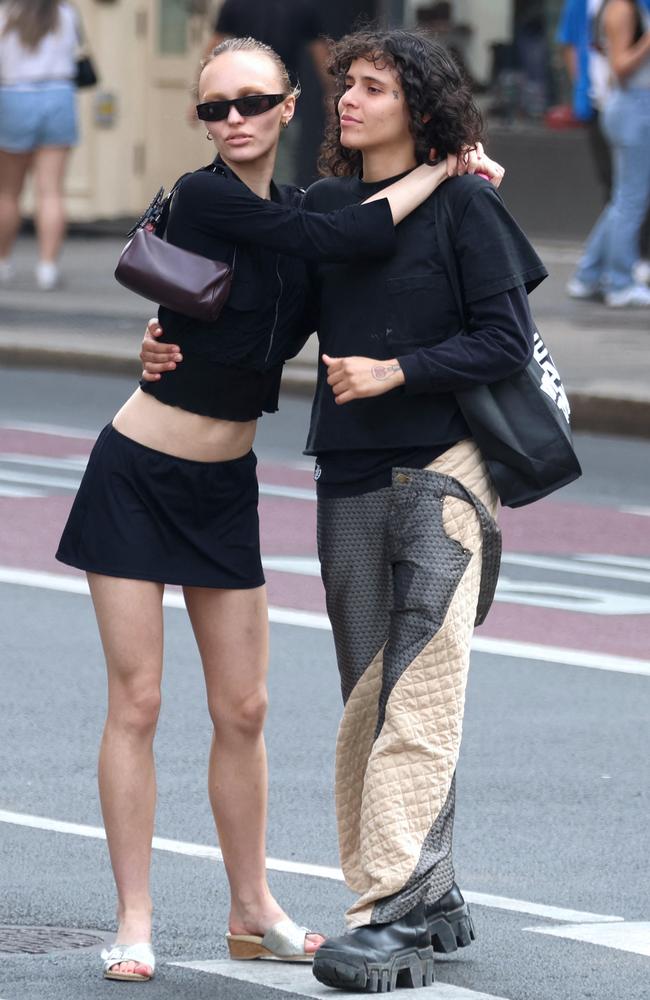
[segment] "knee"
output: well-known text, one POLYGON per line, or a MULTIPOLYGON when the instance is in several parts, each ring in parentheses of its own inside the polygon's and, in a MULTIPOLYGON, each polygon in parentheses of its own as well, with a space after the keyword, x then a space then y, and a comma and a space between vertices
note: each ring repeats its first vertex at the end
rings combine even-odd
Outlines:
POLYGON ((109 724, 113 727, 132 737, 142 738, 153 737, 159 716, 161 701, 160 689, 158 685, 151 685, 130 686, 121 687, 119 693, 112 691, 109 700, 109 724))
POLYGON ((256 738, 262 733, 267 713, 268 699, 266 688, 262 687, 244 696, 232 699, 221 699, 219 703, 210 706, 210 710, 216 737, 233 737, 256 738))

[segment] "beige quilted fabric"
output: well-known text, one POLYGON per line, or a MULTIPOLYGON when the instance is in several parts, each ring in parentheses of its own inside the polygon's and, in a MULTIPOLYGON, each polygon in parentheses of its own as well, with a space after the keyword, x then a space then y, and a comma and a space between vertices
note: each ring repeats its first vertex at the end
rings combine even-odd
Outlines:
MULTIPOLYGON (((444 530, 473 554, 439 631, 403 673, 389 696, 384 724, 376 741, 377 705, 381 688, 383 648, 374 658, 348 699, 339 731, 336 759, 336 799, 341 861, 347 885, 360 895, 347 914, 350 928, 370 922, 373 904, 401 890, 417 866, 424 841, 448 797, 459 754, 470 647, 480 583, 481 565, 481 530, 474 507, 458 498, 445 497, 443 511, 444 530)), ((498 500, 474 442, 461 442, 428 467, 457 479, 480 498, 494 516, 498 500)))

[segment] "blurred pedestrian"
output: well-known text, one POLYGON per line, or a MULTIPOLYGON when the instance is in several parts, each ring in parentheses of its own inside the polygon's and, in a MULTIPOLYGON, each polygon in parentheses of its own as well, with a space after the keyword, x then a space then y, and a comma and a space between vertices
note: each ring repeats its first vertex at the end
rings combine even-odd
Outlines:
POLYGON ((592 299, 604 295, 606 305, 613 308, 650 307, 650 289, 635 280, 635 266, 639 258, 639 234, 650 200, 650 25, 650 0, 606 0, 596 18, 595 30, 596 40, 607 55, 612 83, 603 109, 603 128, 612 148, 614 173, 612 195, 590 235, 575 274, 567 285, 567 293, 575 299, 592 299))
POLYGON ((46 291, 55 288, 59 281, 58 259, 65 231, 64 179, 70 150, 78 142, 78 131, 75 81, 77 52, 82 34, 79 14, 67 0, 7 0, 0 8, 0 285, 9 282, 15 273, 11 253, 20 224, 19 201, 28 172, 33 171, 36 225, 39 250, 36 279, 39 288, 46 291))
MULTIPOLYGON (((573 87, 573 112, 575 119, 586 126, 594 167, 603 192, 603 203, 609 203, 612 187, 612 158, 608 141, 602 128, 602 112, 611 89, 611 77, 607 56, 595 42, 595 22, 603 5, 603 0, 566 0, 561 15, 556 37, 562 49, 566 70, 573 87)), ((637 281, 650 284, 650 211, 648 211, 640 233, 640 259, 635 266, 634 273, 637 281)))
MULTIPOLYGON (((327 72, 328 50, 324 38, 325 28, 315 0, 225 0, 216 19, 213 33, 206 50, 206 56, 226 37, 252 37, 265 43, 278 52, 286 66, 293 85, 299 84, 299 66, 306 50, 310 56, 323 92, 327 94, 331 86, 331 79, 327 72)), ((275 175, 279 183, 295 183, 298 179, 297 159, 303 130, 300 115, 281 139, 275 175)), ((314 149, 313 157, 315 162, 316 153, 314 149)))
POLYGON ((609 70, 606 56, 592 45, 593 23, 603 0, 565 0, 561 14, 556 37, 561 48, 567 73, 572 84, 573 94, 572 106, 575 119, 587 126, 593 162, 604 193, 604 202, 608 202, 611 194, 612 170, 609 145, 602 131, 600 112, 609 88, 609 70))

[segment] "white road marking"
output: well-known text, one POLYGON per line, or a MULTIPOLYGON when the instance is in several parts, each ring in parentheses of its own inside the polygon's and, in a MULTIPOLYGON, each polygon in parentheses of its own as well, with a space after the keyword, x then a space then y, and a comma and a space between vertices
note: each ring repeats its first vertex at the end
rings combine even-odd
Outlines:
POLYGON ((552 663, 557 663, 600 670, 650 676, 650 661, 634 659, 606 654, 601 654, 572 649, 501 639, 493 639, 474 636, 472 643, 472 649, 477 652, 552 663))
POLYGON ((650 507, 634 506, 625 507, 619 508, 620 512, 632 514, 640 516, 650 517, 650 507))
MULTIPOLYGON (((602 589, 576 587, 564 584, 516 580, 501 575, 498 582, 495 598, 498 602, 550 608, 590 614, 612 615, 650 614, 650 596, 602 589)), ((650 573, 619 570, 599 571, 590 565, 572 564, 570 560, 523 556, 505 554, 502 562, 571 572, 577 575, 594 575, 602 577, 618 577, 639 582, 650 582, 650 573)), ((320 578, 320 565, 318 559, 310 556, 263 556, 263 565, 267 570, 320 578)))
POLYGON ((606 922, 624 922, 624 918, 619 916, 593 914, 588 912, 542 904, 531 903, 509 897, 505 897, 469 891, 463 891, 466 901, 475 905, 483 906, 515 912, 524 912, 547 919, 571 921, 575 923, 586 924, 606 922))
POLYGON ((48 494, 44 492, 23 487, 14 487, 3 485, 0 481, 0 497, 16 497, 27 498, 44 497, 48 494))
MULTIPOLYGON (((83 473, 87 463, 87 457, 54 458, 16 453, 1 453, 0 461, 5 466, 0 468, 0 482, 11 482, 62 488, 66 488, 76 492, 81 480, 79 473, 83 473), (49 468, 72 474, 66 479, 45 475, 35 470, 49 468), (24 471, 5 467, 11 465, 29 467, 24 471)), ((315 490, 260 482, 259 487, 260 495, 316 502, 315 490)))
POLYGON ((581 554, 574 557, 579 560, 590 563, 596 562, 610 566, 632 567, 644 570, 650 574, 650 557, 640 557, 616 555, 599 555, 581 554))
POLYGON ((498 581, 495 600, 499 602, 536 607, 549 608, 602 616, 638 615, 650 613, 650 596, 618 591, 571 586, 566 584, 546 583, 511 579, 501 574, 498 581))
POLYGON ((29 485, 46 486, 57 488, 64 487, 69 489, 75 488, 79 485, 80 479, 78 476, 62 477, 50 476, 37 473, 26 473, 3 469, 0 472, 0 481, 18 483, 24 483, 29 485))
POLYGON ((631 921, 620 923, 594 923, 587 925, 579 924, 556 926, 543 926, 522 928, 526 931, 559 937, 606 947, 650 957, 650 922, 635 922, 631 921))
POLYGON ((85 469, 88 459, 86 456, 59 457, 55 458, 44 456, 29 455, 20 453, 0 453, 0 462, 4 462, 10 464, 31 466, 64 470, 83 471, 85 469))
MULTIPOLYGON (((622 673, 650 676, 650 661, 519 641, 473 636, 472 645, 473 651, 499 656, 561 664, 622 673)), ((81 576, 26 570, 0 566, 0 583, 52 590, 85 596, 89 595, 86 580, 81 576)), ((327 615, 321 613, 270 606, 269 611, 269 622, 327 631, 332 629, 327 615)), ((180 609, 185 607, 182 594, 176 591, 166 590, 163 600, 164 606, 180 609)))
MULTIPOLYGON (((476 905, 533 915, 555 920, 565 920, 571 923, 583 922, 588 923, 616 922, 623 921, 623 917, 597 914, 483 893, 465 892, 466 899, 476 905)), ((79 836, 93 839, 106 840, 104 828, 4 810, 0 810, 0 822, 28 828, 79 836)), ((272 858, 266 858, 266 865, 269 870, 312 877, 334 881, 343 881, 343 875, 339 868, 272 858)), ((222 854, 217 847, 184 842, 156 836, 152 839, 152 847, 156 850, 208 860, 222 862, 222 854)))
POLYGON ((579 575, 588 575, 610 579, 620 579, 638 582, 650 583, 650 560, 638 560, 637 564, 641 568, 645 563, 645 569, 623 569, 618 567, 632 564, 623 561, 619 561, 618 557, 612 557, 597 555, 577 555, 569 558, 540 556, 515 553, 504 553, 502 557, 502 563, 509 565, 528 566, 579 575))
MULTIPOLYGON (((295 964, 267 961, 257 961, 241 962, 209 960, 203 961, 168 963, 174 966, 245 982, 270 989, 319 1000, 338 998, 342 1000, 359 1000, 360 992, 334 991, 314 980, 309 963, 295 964)), ((505 1000, 496 996, 444 983, 434 983, 431 987, 419 988, 417 994, 418 1000, 493 1000, 505 1000)), ((399 988, 390 995, 413 997, 413 990, 399 988)))
POLYGON ((259 491, 260 495, 275 496, 286 498, 305 500, 316 502, 316 495, 313 489, 308 489, 268 484, 260 481, 259 486, 259 491))

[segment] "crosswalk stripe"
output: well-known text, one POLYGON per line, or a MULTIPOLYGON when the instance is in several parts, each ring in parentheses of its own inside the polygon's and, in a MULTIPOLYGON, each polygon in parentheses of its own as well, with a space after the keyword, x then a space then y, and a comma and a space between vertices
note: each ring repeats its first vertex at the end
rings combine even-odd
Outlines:
POLYGON ((522 929, 530 932, 548 935, 615 949, 650 957, 650 922, 641 922, 628 921, 621 923, 612 923, 608 922, 600 923, 527 927, 522 929))
MULTIPOLYGON (((274 962, 251 962, 213 961, 205 961, 168 963, 172 965, 255 985, 319 1000, 338 998, 342 1000, 359 1000, 360 992, 335 991, 319 983, 314 979, 309 965, 274 962)), ((431 986, 418 989, 417 994, 418 1000, 504 1000, 504 998, 445 983, 437 982, 431 986)), ((413 997, 413 990, 399 989, 390 994, 394 997, 401 995, 413 997)))

